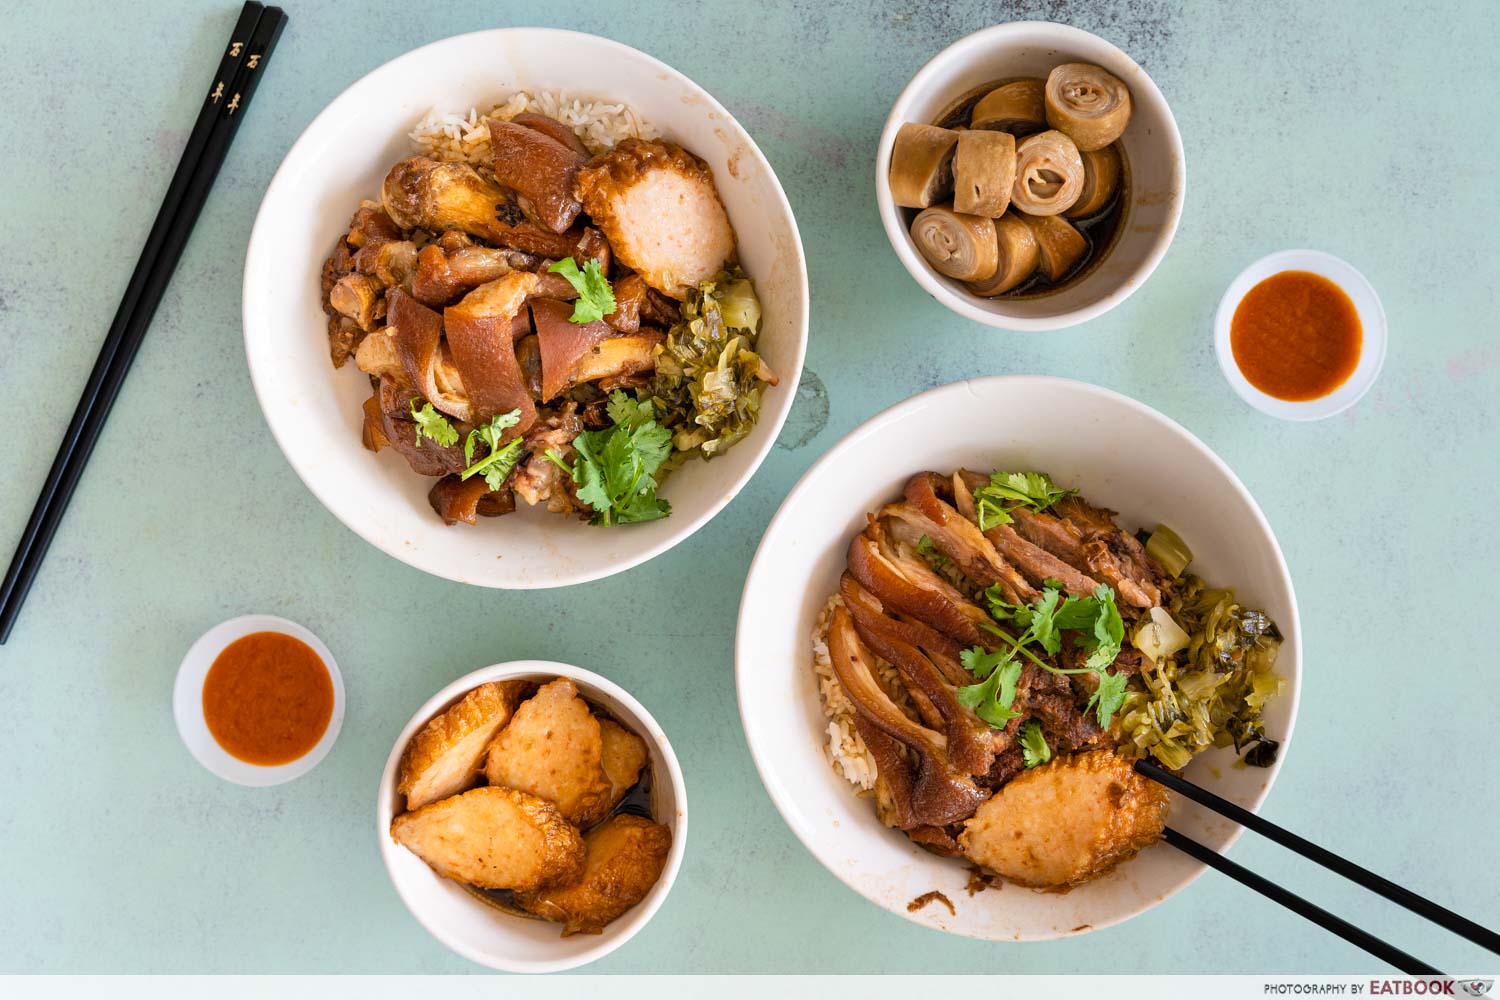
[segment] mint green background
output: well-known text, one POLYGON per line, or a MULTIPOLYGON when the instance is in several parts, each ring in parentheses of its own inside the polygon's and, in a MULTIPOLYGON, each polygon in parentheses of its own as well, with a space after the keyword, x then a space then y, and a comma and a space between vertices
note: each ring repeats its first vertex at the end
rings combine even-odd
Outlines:
MULTIPOLYGON (((824 871, 791 836, 761 788, 739 730, 732 676, 733 619, 748 560, 782 496, 819 455, 864 418, 920 390, 975 374, 1018 372, 1070 375, 1129 393, 1184 423, 1237 469, 1278 532, 1301 597, 1307 656, 1298 737, 1265 814, 1493 926, 1500 923, 1496 840, 1494 579, 1500 370, 1496 12, 1479 1, 1433 15, 1400 3, 963 3, 319 4, 292 1, 292 20, 12 639, 0 657, 0 971, 477 971, 429 938, 398 902, 376 856, 372 793, 393 738, 416 706, 456 675, 521 656, 563 659, 601 671, 631 689, 666 727, 683 757, 693 814, 687 861, 666 906, 634 942, 590 971, 1132 972, 1379 971, 1376 961, 1212 873, 1152 913, 1110 930, 1052 944, 992 945, 945 937, 873 908, 824 871), (472 589, 425 576, 367 546, 316 503, 283 460, 260 418, 242 359, 239 289, 245 243, 263 188, 300 129, 351 81, 404 50, 454 33, 509 24, 554 24, 612 36, 668 61, 713 92, 752 132, 781 177, 803 230, 814 297, 808 374, 786 432, 750 486, 712 523, 669 555, 601 583, 530 595, 472 589), (888 105, 923 60, 971 29, 1024 16, 1068 20, 1120 44, 1147 68, 1174 106, 1188 155, 1188 202, 1175 244, 1150 283, 1110 315, 1061 334, 1007 335, 958 319, 921 293, 890 252, 875 213, 871 159, 888 105), (1217 373, 1209 330, 1219 293, 1241 267, 1269 251, 1303 245, 1351 259, 1381 292, 1392 329, 1386 370, 1370 395, 1347 415, 1307 426, 1275 422, 1242 405, 1217 373), (192 639, 219 620, 253 610, 286 615, 318 631, 343 665, 349 709, 340 742, 314 774, 285 787, 252 791, 217 781, 178 743, 168 702, 175 667, 192 639)), ((236 6, 229 0, 121 5, 11 0, 0 33, 0 234, 1 556, 24 521, 167 182, 236 6)), ((1451 972, 1494 969, 1496 961, 1250 836, 1233 855, 1451 972)))

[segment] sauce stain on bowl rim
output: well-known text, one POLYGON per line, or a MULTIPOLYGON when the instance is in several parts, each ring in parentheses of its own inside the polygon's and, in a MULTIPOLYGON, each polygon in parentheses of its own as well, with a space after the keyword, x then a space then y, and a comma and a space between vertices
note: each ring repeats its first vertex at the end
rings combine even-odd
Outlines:
POLYGON ((226 781, 246 786, 263 787, 286 783, 311 771, 327 754, 338 737, 345 710, 345 692, 339 668, 328 648, 313 632, 294 622, 272 615, 254 614, 231 619, 209 629, 190 647, 179 668, 173 689, 173 713, 178 732, 191 755, 207 770, 226 781), (259 765, 242 760, 225 749, 210 730, 205 712, 203 694, 208 675, 221 653, 239 640, 264 631, 293 638, 308 646, 325 667, 333 689, 332 712, 319 739, 307 752, 283 764, 259 765))
POLYGON ((1249 265, 1231 282, 1220 301, 1215 319, 1214 338, 1216 355, 1225 378, 1240 397, 1265 414, 1285 420, 1310 421, 1337 415, 1357 403, 1375 382, 1384 364, 1388 337, 1386 317, 1380 300, 1371 283, 1350 263, 1324 251, 1294 249, 1275 252, 1249 265), (1250 292, 1268 278, 1290 271, 1305 271, 1325 279, 1347 296, 1358 318, 1361 340, 1358 359, 1351 374, 1326 394, 1310 399, 1291 400, 1275 397, 1252 384, 1237 364, 1230 336, 1236 311, 1250 292))

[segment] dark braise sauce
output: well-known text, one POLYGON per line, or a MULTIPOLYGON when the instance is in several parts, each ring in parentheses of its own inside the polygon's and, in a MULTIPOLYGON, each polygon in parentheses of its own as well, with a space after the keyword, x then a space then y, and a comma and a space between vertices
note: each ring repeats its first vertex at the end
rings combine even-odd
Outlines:
POLYGON ((318 744, 328 727, 333 711, 334 691, 329 672, 318 653, 297 638, 277 632, 265 631, 247 635, 229 644, 213 662, 203 683, 202 704, 206 724, 215 741, 228 753, 243 762, 261 766, 278 766, 299 759, 318 744))
MULTIPOLYGON (((1121 161, 1121 177, 1115 195, 1103 210, 1088 218, 1066 220, 1087 240, 1088 249, 1077 265, 1057 282, 1052 282, 1039 272, 1013 289, 993 298, 1029 298, 1052 294, 1076 283, 1097 267, 1109 253, 1123 231, 1123 223, 1131 186, 1130 166, 1123 145, 1117 142, 1115 146, 1121 161)), ((987 83, 964 95, 939 117, 934 124, 949 129, 967 128, 975 105, 986 95, 997 88, 1026 77, 1010 77, 987 83)), ((908 225, 916 214, 916 210, 906 210, 908 225)))
POLYGON ((1355 305, 1339 286, 1321 275, 1306 271, 1290 270, 1274 274, 1253 286, 1236 308, 1231 324, 1230 341, 1235 364, 1252 386, 1269 395, 1285 401, 1306 401, 1324 397, 1345 383, 1357 368, 1362 348, 1362 326, 1355 305))
MULTIPOLYGON (((648 743, 648 756, 637 783, 628 790, 610 815, 629 814, 656 822, 652 804, 653 766, 648 743)), ((462 882, 456 882, 462 889, 486 904, 511 915, 536 920, 544 919, 536 914, 523 909, 517 904, 513 890, 487 889, 462 882)), ((597 718, 610 719, 631 732, 637 732, 601 706, 585 699, 591 711, 597 718)))

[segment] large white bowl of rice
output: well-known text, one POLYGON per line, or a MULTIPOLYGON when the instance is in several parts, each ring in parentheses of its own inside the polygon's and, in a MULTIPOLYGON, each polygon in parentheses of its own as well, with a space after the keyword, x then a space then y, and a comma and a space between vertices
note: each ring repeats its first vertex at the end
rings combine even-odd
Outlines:
MULTIPOLYGON (((1272 530, 1247 489, 1209 448, 1169 418, 1130 398, 1086 383, 1040 376, 997 376, 955 383, 916 395, 865 422, 823 456, 793 489, 764 535, 743 592, 736 641, 737 687, 742 724, 762 781, 787 824, 827 869, 865 898, 902 917, 945 932, 994 941, 1049 940, 1108 927, 1152 908, 1192 883, 1205 866, 1158 842, 1101 876, 1065 891, 1035 891, 1014 883, 976 881, 968 860, 927 853, 899 831, 882 825, 873 800, 876 766, 853 730, 851 710, 830 662, 825 626, 853 538, 866 527, 867 513, 899 498, 906 480, 922 470, 1036 469, 1114 512, 1127 531, 1167 524, 1191 545, 1193 572, 1213 587, 1233 587, 1244 605, 1265 610, 1284 636, 1273 669, 1283 684, 1263 707, 1264 733, 1280 742, 1280 755, 1267 767, 1247 767, 1230 747, 1202 751, 1185 767, 1186 778, 1245 808, 1255 811, 1269 791, 1289 748, 1297 706, 1301 663, 1300 624, 1290 575, 1272 530)), ((1234 843, 1242 828, 1177 796, 1170 803, 1166 824, 1221 853, 1234 843)))
POLYGON ((460 582, 511 589, 554 587, 589 581, 630 568, 672 547, 699 529, 733 499, 769 452, 793 402, 803 362, 808 326, 808 279, 797 225, 779 181, 751 137, 713 96, 677 71, 645 53, 600 37, 552 29, 504 28, 452 37, 401 55, 354 83, 313 120, 286 157, 266 193, 252 233, 244 277, 244 330, 251 377, 268 426, 295 471, 329 511, 373 545, 420 570, 460 582), (416 475, 389 449, 376 455, 361 445, 362 402, 370 393, 369 380, 352 365, 333 369, 320 302, 320 269, 361 199, 379 198, 382 180, 395 162, 416 154, 464 158, 484 134, 484 116, 504 117, 522 110, 540 111, 571 125, 593 152, 629 136, 678 143, 707 162, 737 237, 739 262, 753 281, 763 309, 758 352, 780 378, 763 396, 758 423, 749 435, 712 461, 690 460, 665 482, 660 493, 673 510, 664 520, 603 528, 526 506, 509 516, 450 526, 434 515, 426 494, 433 481, 416 475))

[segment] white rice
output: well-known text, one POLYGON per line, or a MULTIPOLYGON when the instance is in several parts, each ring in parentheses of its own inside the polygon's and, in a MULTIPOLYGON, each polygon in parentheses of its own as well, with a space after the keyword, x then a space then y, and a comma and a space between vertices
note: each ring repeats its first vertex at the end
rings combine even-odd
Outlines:
MULTIPOLYGON (((873 791, 878 773, 877 766, 856 728, 854 709, 833 669, 827 641, 834 609, 843 605, 841 596, 835 593, 820 612, 811 635, 812 665, 818 684, 821 704, 827 720, 825 752, 835 772, 862 791, 873 791)), ((871 654, 881 684, 899 708, 910 717, 917 717, 897 668, 871 654)))
POLYGON ((491 170, 490 142, 487 122, 491 119, 508 120, 525 111, 553 117, 570 128, 594 155, 608 150, 625 138, 654 139, 661 134, 626 104, 566 95, 554 91, 526 92, 520 90, 482 114, 473 106, 465 113, 434 107, 423 117, 409 134, 414 152, 441 160, 465 162, 487 173, 491 170))

